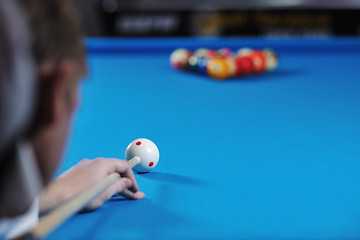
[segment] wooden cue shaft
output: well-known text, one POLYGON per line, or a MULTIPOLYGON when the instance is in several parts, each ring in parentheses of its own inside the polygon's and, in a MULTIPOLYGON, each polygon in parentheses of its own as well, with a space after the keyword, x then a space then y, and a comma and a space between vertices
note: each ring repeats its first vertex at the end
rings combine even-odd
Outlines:
MULTIPOLYGON (((121 176, 116 172, 109 175, 102 180, 98 183, 92 186, 79 195, 60 206, 44 217, 34 229, 30 231, 29 235, 33 238, 40 239, 44 238, 55 229, 70 217, 81 209, 96 197, 110 185, 114 182, 121 176)), ((140 157, 135 157, 128 161, 132 168, 141 162, 140 157)))

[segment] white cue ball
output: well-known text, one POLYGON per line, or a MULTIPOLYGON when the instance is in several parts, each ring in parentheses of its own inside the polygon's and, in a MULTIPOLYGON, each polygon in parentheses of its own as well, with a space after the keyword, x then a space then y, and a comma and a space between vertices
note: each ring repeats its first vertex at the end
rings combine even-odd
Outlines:
POLYGON ((125 159, 129 161, 131 159, 136 156, 140 157, 141 161, 139 164, 132 168, 137 172, 142 173, 145 173, 151 171, 157 164, 159 160, 159 151, 156 145, 150 140, 144 138, 140 138, 131 142, 126 149, 125 154, 125 159))

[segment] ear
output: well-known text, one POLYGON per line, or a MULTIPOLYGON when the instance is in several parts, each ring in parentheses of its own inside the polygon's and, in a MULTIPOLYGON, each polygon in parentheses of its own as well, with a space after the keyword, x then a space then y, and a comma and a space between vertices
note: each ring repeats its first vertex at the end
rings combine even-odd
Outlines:
POLYGON ((40 74, 40 90, 39 97, 38 101, 40 105, 40 116, 42 119, 42 125, 50 126, 55 124, 60 121, 63 116, 71 113, 74 107, 76 99, 75 100, 72 93, 75 86, 76 86, 75 71, 75 67, 73 62, 69 60, 62 60, 54 65, 43 70, 40 74))

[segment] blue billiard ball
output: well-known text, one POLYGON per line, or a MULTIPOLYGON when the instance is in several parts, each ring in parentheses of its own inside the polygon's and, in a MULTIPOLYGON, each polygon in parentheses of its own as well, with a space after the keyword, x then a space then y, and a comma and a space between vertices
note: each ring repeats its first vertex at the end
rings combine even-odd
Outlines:
POLYGON ((198 72, 205 75, 207 74, 207 69, 206 71, 207 67, 208 59, 204 57, 200 57, 198 60, 198 72))

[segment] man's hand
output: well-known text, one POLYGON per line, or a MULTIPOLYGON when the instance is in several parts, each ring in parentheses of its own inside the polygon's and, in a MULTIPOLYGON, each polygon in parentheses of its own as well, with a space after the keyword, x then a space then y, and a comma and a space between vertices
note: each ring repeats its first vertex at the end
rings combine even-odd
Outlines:
POLYGON ((40 195, 40 212, 44 213, 76 196, 77 195, 100 181, 113 172, 118 172, 121 177, 112 184, 93 200, 85 207, 90 210, 98 208, 102 205, 111 197, 116 194, 119 194, 128 199, 135 200, 144 198, 145 194, 140 191, 132 170, 128 162, 124 160, 100 158, 97 158, 93 160, 84 159, 61 175, 56 179, 48 184, 48 185, 40 195))

